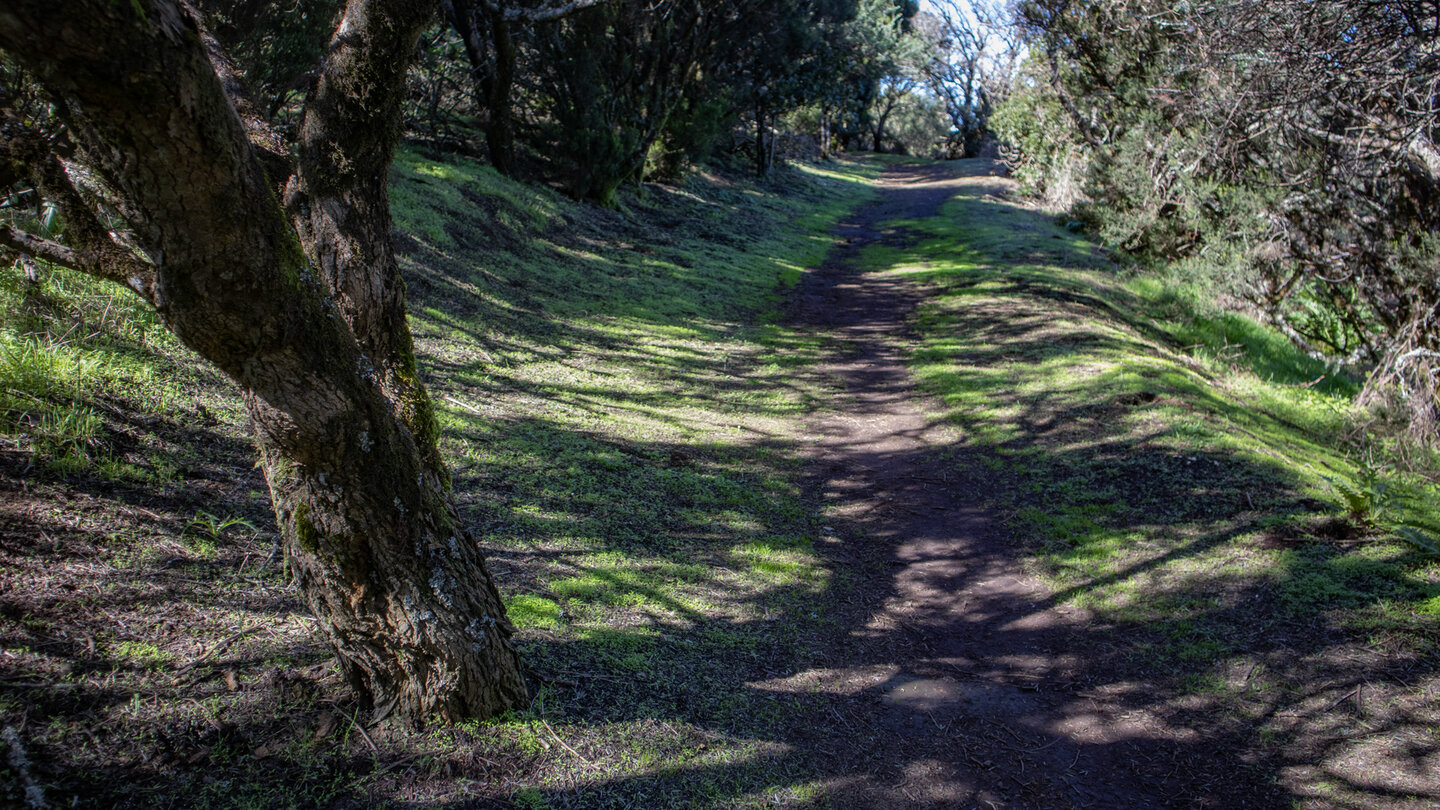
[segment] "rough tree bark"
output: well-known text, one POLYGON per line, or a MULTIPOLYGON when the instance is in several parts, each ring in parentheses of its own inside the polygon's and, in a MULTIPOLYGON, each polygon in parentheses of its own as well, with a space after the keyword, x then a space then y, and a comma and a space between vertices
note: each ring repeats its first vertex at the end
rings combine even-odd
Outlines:
POLYGON ((66 217, 71 244, 63 245, 0 228, 0 245, 126 284, 148 299, 175 334, 242 387, 293 574, 355 690, 379 718, 392 715, 407 722, 491 715, 524 702, 526 694, 505 611, 476 545, 457 517, 436 445, 437 421, 416 369, 399 274, 392 252, 386 177, 396 143, 404 73, 420 29, 435 9, 409 0, 353 0, 347 5, 305 109, 291 177, 268 176, 260 158, 282 146, 237 104, 235 78, 185 6, 170 0, 8 0, 0 10, 0 48, 25 67, 54 98, 76 157, 110 189, 143 257, 118 244, 71 182, 66 166, 29 122, 6 118, 3 158, 24 168, 66 217))

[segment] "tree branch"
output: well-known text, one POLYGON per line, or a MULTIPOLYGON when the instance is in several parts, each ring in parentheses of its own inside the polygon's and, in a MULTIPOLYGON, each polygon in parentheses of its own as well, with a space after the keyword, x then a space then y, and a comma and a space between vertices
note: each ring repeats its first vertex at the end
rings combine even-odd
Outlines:
POLYGON ((117 243, 73 184, 63 163, 53 151, 50 142, 32 128, 25 125, 8 109, 0 113, 0 131, 5 137, 0 146, 0 161, 16 172, 28 176, 41 196, 57 206, 66 225, 66 236, 71 246, 30 234, 7 225, 0 234, 0 243, 28 255, 127 286, 153 303, 154 268, 134 255, 129 249, 117 243))
POLYGON ((0 246, 8 247, 25 255, 82 272, 87 270, 76 251, 58 242, 42 238, 8 225, 0 225, 0 246))
POLYGON ((0 225, 0 246, 8 247, 28 257, 41 260, 126 286, 150 301, 153 293, 153 274, 150 266, 126 254, 119 245, 89 245, 78 248, 73 248, 52 240, 42 238, 8 225, 0 225))
POLYGON ((545 8, 527 9, 508 7, 495 0, 480 0, 491 12, 499 14, 505 22, 537 23, 554 21, 579 11, 611 1, 609 0, 574 0, 564 5, 545 8))

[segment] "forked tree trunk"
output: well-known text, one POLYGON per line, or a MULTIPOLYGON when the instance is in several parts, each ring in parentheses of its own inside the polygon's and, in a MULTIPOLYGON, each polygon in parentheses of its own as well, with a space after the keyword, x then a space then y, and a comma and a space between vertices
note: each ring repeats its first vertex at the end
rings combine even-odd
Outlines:
POLYGON ((297 170, 286 185, 283 211, 193 19, 172 0, 8 0, 0 12, 0 47, 31 71, 56 100, 85 163, 115 192, 148 262, 118 250, 63 177, 53 156, 34 171, 46 195, 60 200, 75 239, 91 241, 74 249, 0 232, 1 242, 133 287, 149 298, 171 331, 242 386, 292 571, 355 690, 377 713, 410 721, 492 715, 525 701, 525 689, 504 609, 478 549, 457 518, 438 451, 435 415, 417 373, 405 316, 403 289, 391 248, 386 175, 395 145, 405 67, 419 32, 434 9, 408 0, 351 0, 307 106, 301 129, 297 170))

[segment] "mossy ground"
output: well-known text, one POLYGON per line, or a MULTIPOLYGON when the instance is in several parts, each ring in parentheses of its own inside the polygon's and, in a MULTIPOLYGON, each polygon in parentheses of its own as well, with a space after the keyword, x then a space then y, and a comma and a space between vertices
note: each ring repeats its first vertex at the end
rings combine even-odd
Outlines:
POLYGON ((820 346, 777 325, 776 307, 789 287, 830 248, 833 222, 867 195, 861 163, 785 170, 769 184, 705 174, 679 186, 648 186, 625 197, 622 211, 597 209, 501 177, 479 163, 403 151, 395 165, 392 202, 422 374, 434 400, 457 499, 501 583, 536 693, 531 708, 510 718, 417 734, 355 725, 357 715, 282 572, 262 481, 247 460, 241 412, 233 390, 169 337, 133 298, 69 273, 47 272, 38 288, 6 275, 14 315, 5 322, 5 586, 0 714, 20 729, 52 802, 89 801, 109 806, 306 807, 358 803, 480 801, 501 805, 736 806, 808 795, 766 731, 794 712, 744 685, 801 656, 825 617, 806 610, 835 580, 811 547, 817 529, 801 494, 793 428, 820 391, 793 374, 820 346), (75 426, 51 430, 53 411, 75 426))

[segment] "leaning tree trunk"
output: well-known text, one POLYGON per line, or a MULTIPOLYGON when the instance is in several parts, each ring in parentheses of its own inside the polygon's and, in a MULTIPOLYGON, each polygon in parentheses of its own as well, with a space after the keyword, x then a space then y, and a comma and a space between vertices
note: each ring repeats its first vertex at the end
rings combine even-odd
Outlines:
MULTIPOLYGON (((436 449, 436 418, 417 373, 405 316, 403 289, 391 248, 386 176, 395 144, 405 67, 420 30, 434 9, 408 0, 351 0, 304 112, 296 172, 286 185, 284 211, 218 73, 230 78, 185 8, 167 0, 115 4, 106 0, 9 0, 0 11, 0 46, 54 95, 87 167, 113 189, 147 261, 117 247, 51 154, 31 167, 44 194, 60 204, 77 245, 61 246, 0 229, 0 243, 125 284, 147 296, 172 332, 242 386, 292 571, 352 685, 377 714, 411 720, 491 715, 525 701, 525 690, 504 609, 475 542, 466 534, 448 495, 448 479, 436 449)), ((265 140, 252 123, 250 138, 265 140)))

